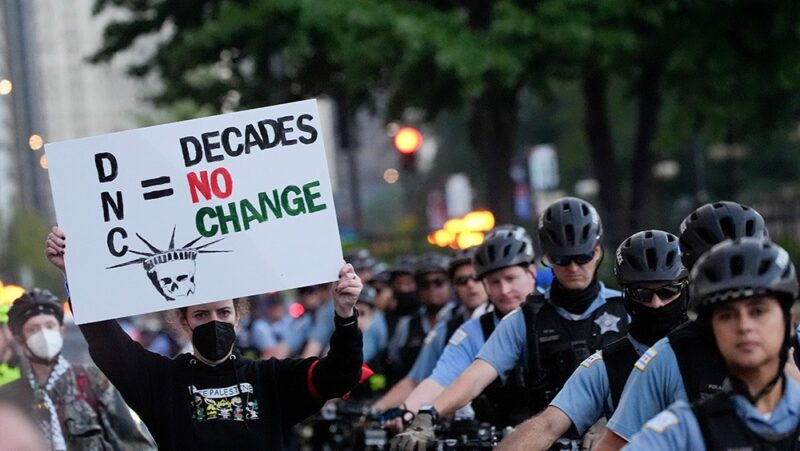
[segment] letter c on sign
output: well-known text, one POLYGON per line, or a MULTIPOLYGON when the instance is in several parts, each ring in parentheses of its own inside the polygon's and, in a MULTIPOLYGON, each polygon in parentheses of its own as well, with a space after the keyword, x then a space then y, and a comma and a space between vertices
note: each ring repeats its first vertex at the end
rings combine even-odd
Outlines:
POLYGON ((124 256, 127 252, 129 248, 127 245, 123 244, 121 250, 117 250, 114 241, 114 234, 119 234, 123 240, 128 237, 127 231, 121 227, 115 227, 108 232, 107 239, 107 243, 108 249, 111 254, 116 257, 120 257, 124 256))

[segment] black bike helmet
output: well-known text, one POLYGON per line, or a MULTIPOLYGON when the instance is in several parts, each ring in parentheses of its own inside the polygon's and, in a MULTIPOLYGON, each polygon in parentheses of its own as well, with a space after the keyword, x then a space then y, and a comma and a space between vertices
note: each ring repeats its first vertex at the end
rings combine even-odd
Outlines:
POLYGON ((551 204, 542 214, 539 219, 538 234, 541 250, 545 255, 556 256, 563 256, 587 254, 593 253, 595 248, 600 242, 603 231, 599 215, 594 207, 584 200, 572 197, 565 197, 551 204))
POLYGON ((365 285, 362 289, 357 299, 357 302, 366 304, 374 308, 376 303, 377 295, 377 290, 369 285, 365 285))
POLYGON ((476 245, 468 248, 458 250, 455 254, 450 260, 448 267, 448 276, 452 279, 456 270, 461 266, 467 264, 471 264, 476 250, 476 245))
POLYGON ((390 278, 396 275, 401 274, 406 274, 413 275, 415 271, 417 259, 414 255, 401 255, 396 258, 392 264, 388 269, 389 275, 390 273, 390 278))
POLYGON ((506 236, 509 232, 518 239, 526 242, 530 246, 532 262, 535 256, 533 242, 531 236, 525 228, 521 226, 512 224, 502 224, 493 228, 485 234, 484 241, 489 240, 497 236, 506 236))
POLYGON ((449 257, 440 253, 435 253, 431 252, 420 256, 417 262, 414 274, 415 278, 417 278, 425 274, 440 272, 447 274, 450 261, 449 257))
POLYGON ((15 300, 8 312, 8 325, 11 331, 14 335, 21 336, 23 326, 27 320, 34 316, 41 314, 49 314, 55 316, 59 324, 63 324, 64 311, 57 297, 47 290, 38 288, 26 292, 21 296, 15 300))
POLYGON ((530 239, 521 238, 511 230, 504 233, 498 233, 490 239, 485 240, 476 250, 474 258, 475 269, 477 278, 481 279, 489 273, 493 271, 507 267, 519 265, 529 265, 533 261, 534 255, 532 244, 530 239))
POLYGON ((348 252, 344 255, 344 259, 353 266, 356 272, 373 269, 377 262, 367 249, 363 248, 361 248, 348 252))
POLYGON ((705 326, 708 333, 712 332, 710 323, 711 313, 714 307, 729 301, 761 295, 774 295, 780 303, 784 318, 784 334, 783 341, 779 354, 779 363, 777 372, 770 382, 753 396, 744 383, 735 376, 731 375, 732 388, 755 405, 758 400, 771 390, 784 375, 784 367, 788 359, 789 350, 793 342, 790 310, 798 292, 798 286, 795 269, 787 252, 779 246, 767 240, 752 238, 739 238, 735 240, 727 240, 714 246, 706 253, 702 255, 691 272, 690 295, 691 302, 698 315, 698 321, 705 326))
POLYGON ((614 271, 619 285, 627 285, 640 282, 663 281, 672 281, 686 278, 688 274, 680 259, 679 239, 674 235, 660 230, 649 230, 639 232, 624 240, 617 249, 614 271))
POLYGON ((763 238, 768 238, 768 234, 763 217, 758 212, 751 208, 734 202, 721 201, 703 205, 687 216, 680 225, 680 243, 682 251, 682 258, 684 266, 689 269, 696 263, 700 256, 716 244, 728 239, 735 239, 744 237, 763 238))
POLYGON ((798 285, 794 266, 787 252, 779 246, 767 240, 752 238, 740 238, 735 240, 727 240, 714 246, 698 260, 691 272, 690 297, 693 308, 700 315, 707 315, 713 306, 727 301, 766 294, 771 294, 776 296, 786 311, 790 309, 797 295, 798 285))

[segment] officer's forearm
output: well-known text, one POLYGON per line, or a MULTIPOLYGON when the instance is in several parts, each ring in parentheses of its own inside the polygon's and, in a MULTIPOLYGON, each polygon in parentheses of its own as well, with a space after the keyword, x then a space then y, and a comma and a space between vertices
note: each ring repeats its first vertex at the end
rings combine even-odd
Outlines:
POLYGON ((405 377, 397 383, 378 401, 372 406, 377 410, 384 410, 395 407, 400 406, 417 385, 411 378, 405 377))
POLYGON ((475 398, 493 381, 497 378, 498 374, 496 370, 489 364, 483 360, 477 359, 448 387, 434 400, 433 405, 442 417, 450 417, 458 409, 462 407, 475 398))
POLYGON ((567 416, 562 411, 557 408, 550 406, 545 409, 542 413, 522 423, 506 438, 497 446, 496 451, 546 450, 550 448, 555 441, 569 429, 571 422, 567 416))
POLYGON ((413 412, 417 412, 422 405, 432 404, 430 403, 445 390, 443 386, 442 386, 432 378, 426 378, 417 386, 405 400, 406 409, 413 412))

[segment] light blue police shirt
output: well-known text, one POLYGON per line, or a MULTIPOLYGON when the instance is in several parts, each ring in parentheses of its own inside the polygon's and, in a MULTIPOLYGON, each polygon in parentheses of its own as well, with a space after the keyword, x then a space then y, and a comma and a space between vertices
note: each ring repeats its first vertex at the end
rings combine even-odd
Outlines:
POLYGON ((309 335, 309 340, 313 340, 319 343, 324 348, 328 345, 334 330, 335 325, 334 320, 334 303, 333 299, 329 299, 323 302, 325 303, 314 313, 314 323, 309 335))
POLYGON ((375 311, 372 321, 363 335, 363 358, 364 362, 368 362, 374 358, 387 347, 388 339, 388 327, 383 312, 379 311, 375 311))
MULTIPOLYGON (((488 363, 496 370, 500 377, 504 381, 509 371, 513 369, 519 362, 524 354, 523 351, 526 346, 526 328, 521 308, 517 308, 502 319, 496 329, 476 357, 488 363)), ((579 315, 574 315, 559 307, 554 306, 557 313, 567 320, 578 321, 589 318, 595 311, 606 303, 606 299, 622 295, 619 291, 608 289, 600 281, 600 291, 597 297, 590 305, 585 312, 579 315)), ((549 288, 544 294, 548 300, 550 296, 549 288)))
POLYGON ((447 321, 440 321, 432 331, 427 334, 422 348, 413 366, 408 375, 415 383, 419 383, 430 375, 446 344, 447 321))
MULTIPOLYGON (((667 409, 645 423, 644 427, 632 437, 631 442, 622 450, 675 450, 680 449, 705 451, 706 447, 696 418, 689 405, 684 401, 678 401, 667 409)), ((756 434, 763 436, 787 434, 795 429, 800 419, 800 385, 787 375, 784 394, 775 409, 768 417, 761 413, 741 395, 733 395, 735 411, 749 429, 756 434)))
POLYGON ((667 336, 655 343, 653 347, 644 352, 634 366, 624 388, 619 404, 606 426, 621 437, 627 440, 641 428, 643 424, 676 401, 687 401, 688 398, 675 354, 667 336))
MULTIPOLYGON (((580 435, 583 435, 601 416, 609 417, 614 410, 608 376, 601 351, 598 351, 583 361, 576 369, 550 404, 563 412, 568 416, 580 435)), ((635 352, 641 356, 649 347, 639 342, 628 334, 627 338, 633 345, 635 352)))
POLYGON ((313 314, 306 314, 293 320, 289 328, 289 332, 286 337, 285 343, 293 354, 300 353, 308 338, 313 325, 313 314))
MULTIPOLYGON (((480 322, 480 316, 463 323, 453 334, 444 349, 430 377, 439 384, 444 387, 448 386, 455 381, 458 377, 472 362, 486 341, 480 322)), ((496 327, 500 321, 496 315, 492 315, 496 327)))

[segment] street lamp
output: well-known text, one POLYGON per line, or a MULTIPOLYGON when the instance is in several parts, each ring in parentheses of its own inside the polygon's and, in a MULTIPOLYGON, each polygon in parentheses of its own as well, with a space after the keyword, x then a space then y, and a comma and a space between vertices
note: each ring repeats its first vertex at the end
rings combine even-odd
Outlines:
POLYGON ((7 79, 1 79, 0 82, 0 95, 4 96, 9 94, 11 93, 13 89, 13 85, 11 81, 7 79))

